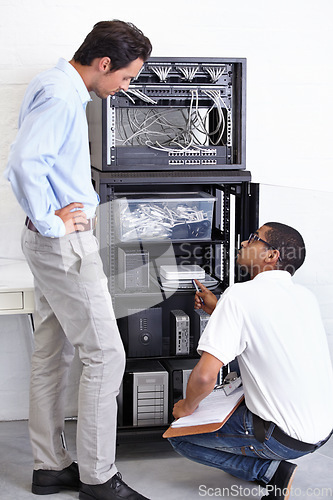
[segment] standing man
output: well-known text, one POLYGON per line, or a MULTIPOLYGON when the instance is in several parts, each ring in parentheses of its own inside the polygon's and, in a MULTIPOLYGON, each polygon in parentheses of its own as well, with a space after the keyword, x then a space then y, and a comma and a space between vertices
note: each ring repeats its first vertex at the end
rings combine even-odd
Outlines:
POLYGON ((151 53, 151 42, 134 25, 117 20, 98 22, 69 62, 61 58, 56 67, 35 77, 28 87, 20 110, 18 135, 12 146, 5 175, 11 183, 14 192, 27 217, 22 236, 22 248, 34 276, 36 309, 35 349, 32 360, 29 427, 34 459, 32 492, 36 494, 56 493, 63 489, 80 489, 79 498, 84 500, 145 499, 124 483, 115 466, 117 396, 125 367, 125 356, 98 250, 98 245, 93 233, 95 222, 95 211, 100 199, 92 187, 91 179, 86 106, 91 99, 88 92, 93 91, 102 99, 121 90, 127 90, 131 80, 136 76, 151 53), (64 427, 64 410, 65 392, 69 368, 74 354, 74 347, 78 350, 83 367, 79 390, 77 438, 78 466, 62 446, 60 437, 64 427))
POLYGON ((255 482, 267 488, 269 499, 288 500, 296 465, 286 461, 314 451, 324 444, 332 433, 333 419, 333 376, 327 341, 316 299, 309 290, 292 282, 292 275, 303 263, 305 256, 304 238, 294 229, 281 223, 269 222, 264 225, 243 242, 237 258, 237 264, 251 275, 251 281, 235 284, 226 291, 218 302, 214 294, 200 284, 202 292, 196 294, 195 306, 213 314, 199 342, 198 351, 201 356, 189 379, 185 399, 176 403, 173 413, 176 418, 191 414, 202 400, 213 390, 219 369, 236 358, 239 364, 246 402, 239 407, 218 432, 169 439, 173 446, 182 455, 200 463, 221 469, 239 478, 255 482), (320 373, 320 390, 317 378, 310 375, 316 368, 320 373))

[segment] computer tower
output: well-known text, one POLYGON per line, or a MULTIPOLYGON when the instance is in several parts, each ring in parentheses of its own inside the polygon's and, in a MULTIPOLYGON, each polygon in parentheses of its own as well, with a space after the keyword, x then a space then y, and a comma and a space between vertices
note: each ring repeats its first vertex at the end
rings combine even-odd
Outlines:
POLYGON ((186 389, 189 377, 194 367, 197 363, 199 359, 166 359, 162 361, 163 365, 168 372, 169 376, 169 416, 170 422, 172 419, 172 412, 174 404, 181 399, 184 399, 186 396, 186 389))
POLYGON ((207 325, 210 318, 210 315, 201 309, 196 309, 193 316, 192 321, 191 335, 193 339, 193 348, 196 353, 196 351, 199 340, 207 325))
POLYGON ((126 353, 129 358, 138 357, 143 357, 162 356, 162 307, 154 307, 142 310, 132 309, 128 309, 128 316, 118 321, 119 329, 124 345, 126 353))
POLYGON ((178 310, 171 310, 170 315, 170 346, 172 355, 185 355, 189 354, 190 344, 190 318, 184 311, 176 309, 178 310))
POLYGON ((122 422, 118 422, 125 426, 145 426, 164 425, 168 423, 168 373, 159 361, 151 360, 145 363, 129 360, 124 375, 119 403, 122 422))

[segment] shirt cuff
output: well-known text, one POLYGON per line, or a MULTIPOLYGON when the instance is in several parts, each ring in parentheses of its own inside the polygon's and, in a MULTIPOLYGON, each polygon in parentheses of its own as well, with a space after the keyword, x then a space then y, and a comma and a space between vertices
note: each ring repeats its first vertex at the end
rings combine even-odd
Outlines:
POLYGON ((66 228, 64 223, 60 217, 56 215, 53 215, 42 221, 33 221, 36 228, 42 236, 49 237, 58 238, 64 236, 66 233, 66 228))

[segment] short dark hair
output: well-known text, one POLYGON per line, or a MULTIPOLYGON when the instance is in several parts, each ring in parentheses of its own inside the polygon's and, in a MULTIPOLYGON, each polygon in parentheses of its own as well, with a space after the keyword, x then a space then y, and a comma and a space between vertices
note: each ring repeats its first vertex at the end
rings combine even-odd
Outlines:
POLYGON ((139 58, 145 61, 148 59, 152 50, 152 46, 148 38, 135 26, 131 23, 124 22, 119 20, 114 20, 110 21, 101 21, 94 25, 93 29, 86 37, 83 43, 75 53, 73 57, 74 61, 78 62, 82 65, 90 65, 95 58, 108 57, 111 59, 111 71, 115 71, 119 69, 127 67, 131 62, 139 58))
POLYGON ((304 240, 300 233, 295 229, 287 225, 276 222, 268 222, 263 225, 269 228, 265 234, 265 238, 269 244, 280 251, 280 261, 278 261, 278 269, 287 270, 292 276, 298 268, 302 265, 305 259, 306 252, 304 240))

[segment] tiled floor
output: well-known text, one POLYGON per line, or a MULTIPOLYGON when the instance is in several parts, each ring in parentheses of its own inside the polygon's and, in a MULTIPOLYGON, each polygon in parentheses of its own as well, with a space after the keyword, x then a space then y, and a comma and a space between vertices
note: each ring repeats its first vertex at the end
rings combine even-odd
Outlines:
MULTIPOLYGON (((117 466, 126 482, 152 500, 193 500, 203 498, 223 498, 229 500, 240 498, 259 499, 265 493, 260 487, 237 479, 216 469, 199 465, 177 455, 166 440, 146 440, 142 442, 128 442, 119 444, 117 451, 117 466)), ((0 500, 22 500, 39 498, 31 492, 32 459, 26 420, 13 422, 0 422, 0 500)), ((302 499, 321 500, 333 500, 333 438, 318 451, 295 461, 299 465, 293 484, 292 500, 302 499)), ((75 441, 76 421, 66 422, 66 437, 68 447, 75 460, 75 441)), ((78 492, 68 492, 51 495, 46 495, 40 498, 59 500, 68 500, 78 498, 78 492)))

